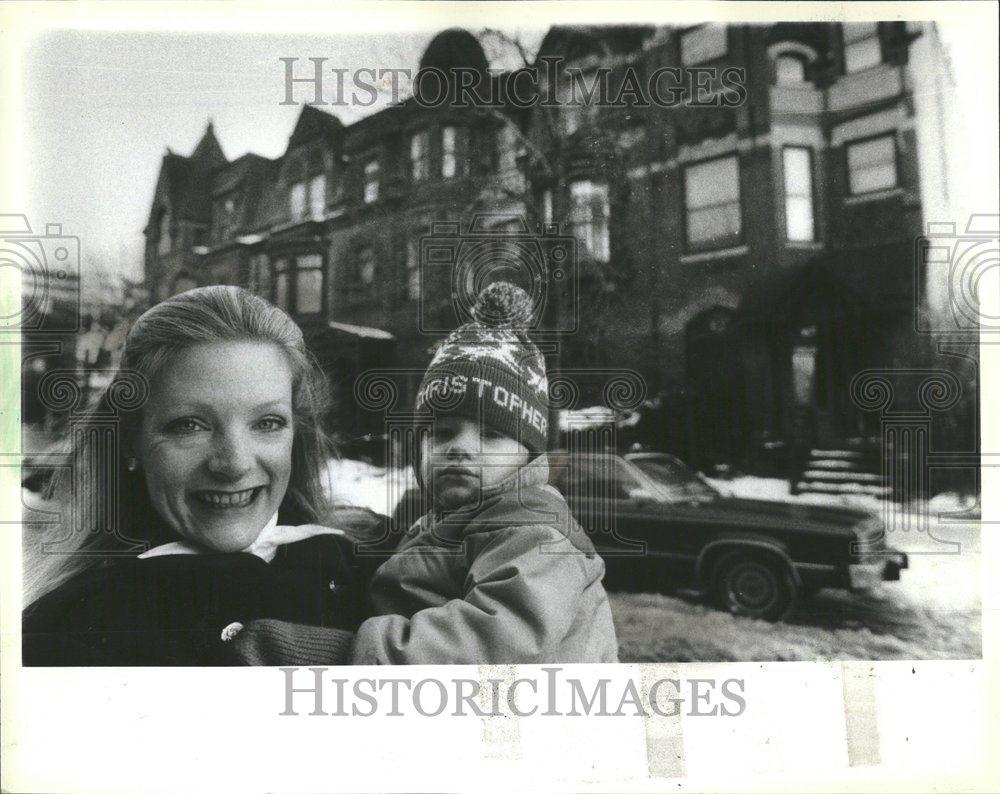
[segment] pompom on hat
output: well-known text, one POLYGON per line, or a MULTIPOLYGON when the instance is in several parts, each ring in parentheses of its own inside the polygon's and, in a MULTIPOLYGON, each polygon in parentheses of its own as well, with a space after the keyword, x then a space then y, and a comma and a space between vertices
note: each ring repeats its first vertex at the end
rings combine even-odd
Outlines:
POLYGON ((422 413, 429 411, 436 417, 451 415, 480 420, 487 426, 521 442, 534 454, 544 452, 547 446, 548 422, 548 388, 544 358, 526 334, 533 312, 529 296, 519 287, 503 281, 492 283, 481 291, 471 312, 473 319, 452 332, 437 350, 421 382, 416 398, 415 411, 422 413))

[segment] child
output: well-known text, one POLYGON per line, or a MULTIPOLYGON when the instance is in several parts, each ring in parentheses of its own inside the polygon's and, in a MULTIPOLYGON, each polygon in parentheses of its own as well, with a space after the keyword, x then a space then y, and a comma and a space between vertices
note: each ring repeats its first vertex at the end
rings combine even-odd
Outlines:
MULTIPOLYGON (((423 438, 415 471, 432 508, 412 526, 394 554, 374 573, 370 593, 375 615, 361 624, 348 659, 352 664, 425 664, 617 662, 617 643, 608 600, 601 582, 605 566, 586 535, 571 517, 565 500, 547 482, 547 386, 544 359, 525 333, 530 314, 529 300, 523 290, 501 281, 483 290, 473 311, 474 320, 453 332, 434 356, 417 393, 416 410, 433 416, 433 438, 423 438)), ((264 626, 266 636, 253 640, 268 650, 247 658, 270 663, 333 663, 345 661, 310 654, 274 655, 275 648, 295 645, 285 626, 264 626)), ((311 650, 322 644, 322 628, 304 641, 311 650)))

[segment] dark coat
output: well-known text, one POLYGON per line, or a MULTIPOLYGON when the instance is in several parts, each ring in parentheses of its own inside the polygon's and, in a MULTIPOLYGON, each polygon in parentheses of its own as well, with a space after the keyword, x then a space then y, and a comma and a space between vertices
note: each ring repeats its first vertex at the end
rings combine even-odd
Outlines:
POLYGON ((354 631, 366 616, 365 597, 370 566, 352 556, 353 542, 341 536, 319 535, 280 547, 271 563, 249 553, 217 553, 166 555, 140 559, 133 557, 109 560, 74 578, 30 605, 23 614, 23 664, 27 666, 208 666, 241 664, 231 653, 231 643, 222 640, 222 631, 231 624, 269 618, 354 631))

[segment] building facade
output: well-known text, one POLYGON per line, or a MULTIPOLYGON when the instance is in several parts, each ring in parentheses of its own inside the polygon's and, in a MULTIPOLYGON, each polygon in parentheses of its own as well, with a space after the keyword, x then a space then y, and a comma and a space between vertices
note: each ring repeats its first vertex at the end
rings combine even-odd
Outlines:
POLYGON ((860 444, 878 434, 873 418, 852 404, 849 388, 852 375, 868 367, 900 365, 910 355, 914 290, 913 241, 923 230, 910 47, 921 31, 909 23, 666 27, 552 28, 524 69, 492 73, 480 42, 466 31, 444 31, 426 49, 421 68, 473 70, 498 104, 404 102, 347 126, 321 108, 304 106, 284 155, 273 160, 251 154, 227 162, 210 124, 192 155, 165 154, 146 229, 146 283, 154 301, 203 283, 243 284, 288 310, 300 321, 329 375, 338 403, 331 421, 346 436, 379 430, 380 413, 359 407, 353 388, 358 375, 372 368, 398 369, 399 409, 405 410, 435 340, 454 323, 463 279, 476 284, 476 273, 428 262, 426 241, 441 230, 462 245, 472 221, 502 239, 488 265, 500 276, 531 281, 531 269, 502 264, 524 235, 539 237, 548 223, 577 242, 571 277, 557 282, 544 272, 546 329, 574 329, 554 339, 553 364, 568 370, 634 370, 645 382, 649 398, 642 409, 644 440, 705 467, 726 462, 761 471, 784 454, 793 435, 830 449, 860 444), (678 66, 685 78, 702 71, 706 82, 671 105, 571 100, 587 94, 587 77, 606 68, 612 95, 636 75, 641 83, 678 66), (560 97, 553 107, 512 102, 513 86, 531 83, 540 95, 560 97), (707 70, 741 69, 726 87, 707 70), (551 71, 552 59, 577 71, 551 71))

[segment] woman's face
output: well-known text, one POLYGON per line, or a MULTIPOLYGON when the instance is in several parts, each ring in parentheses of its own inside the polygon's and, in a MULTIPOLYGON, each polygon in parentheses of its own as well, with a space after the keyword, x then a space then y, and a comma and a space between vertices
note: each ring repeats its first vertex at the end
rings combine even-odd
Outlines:
POLYGON ((143 409, 135 452, 144 472, 152 505, 171 529, 179 535, 211 549, 226 552, 242 550, 254 542, 284 498, 290 479, 293 441, 292 374, 287 358, 277 346, 260 342, 242 341, 198 344, 176 354, 151 382, 150 397, 143 409))

